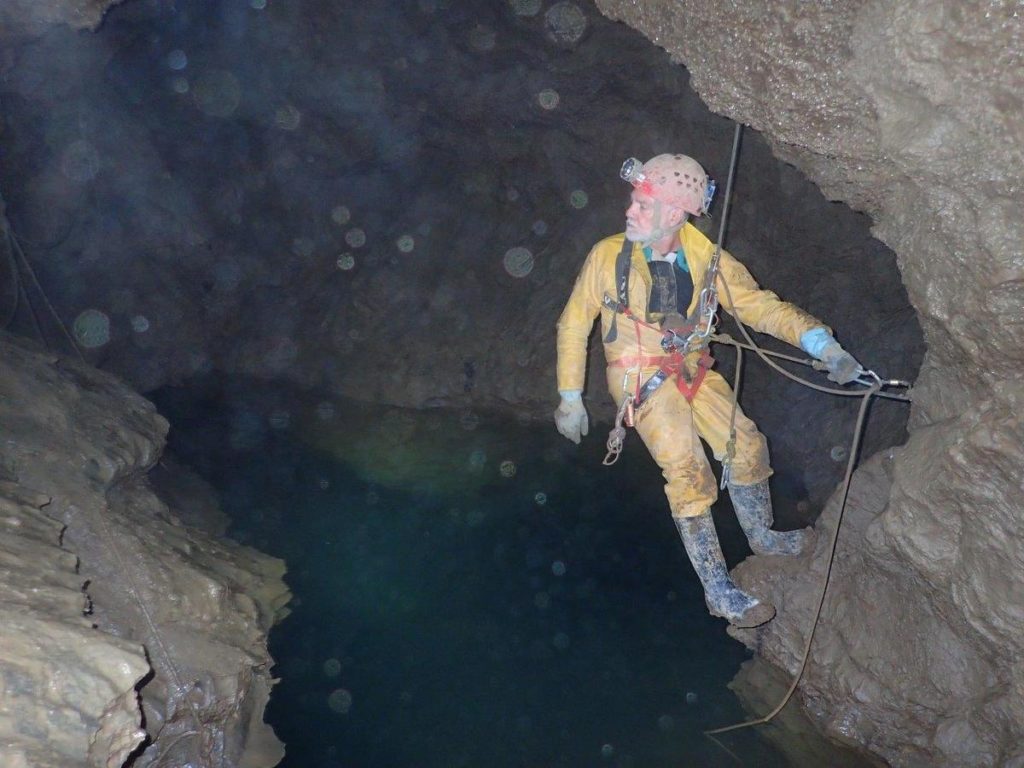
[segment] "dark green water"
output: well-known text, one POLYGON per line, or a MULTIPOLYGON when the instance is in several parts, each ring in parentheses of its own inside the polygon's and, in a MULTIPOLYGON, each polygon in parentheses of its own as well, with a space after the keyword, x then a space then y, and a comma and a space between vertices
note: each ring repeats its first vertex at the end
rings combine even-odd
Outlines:
MULTIPOLYGON (((244 388, 200 396, 166 389, 155 400, 172 422, 170 449, 214 484, 233 520, 231 536, 287 561, 294 611, 270 636, 279 679, 266 716, 288 748, 284 766, 296 768, 493 768, 660 767, 737 765, 701 731, 748 717, 727 685, 750 654, 725 634, 725 622, 708 616, 699 586, 669 518, 658 471, 633 433, 617 466, 602 468, 603 428, 576 448, 546 423, 529 425, 467 412, 411 412, 330 401, 297 402, 285 393, 244 388)), ((760 732, 749 728, 726 741, 747 766, 794 766, 760 732)), ((735 562, 748 552, 733 518, 720 515, 719 526, 728 560, 735 562)), ((835 764, 852 765, 837 750, 835 764)))

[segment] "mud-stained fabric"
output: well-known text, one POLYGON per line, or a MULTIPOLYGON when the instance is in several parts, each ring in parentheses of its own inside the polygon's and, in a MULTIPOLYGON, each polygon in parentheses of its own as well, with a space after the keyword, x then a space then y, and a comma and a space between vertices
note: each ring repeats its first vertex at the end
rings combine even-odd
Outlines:
MULTIPOLYGON (((719 374, 710 370, 691 405, 675 386, 663 385, 636 414, 636 431, 661 469, 666 482, 665 491, 673 517, 688 517, 701 514, 717 500, 718 488, 700 438, 707 442, 717 460, 721 461, 726 455, 733 390, 719 374)), ((749 485, 768 479, 772 473, 766 439, 739 407, 736 416, 736 454, 732 466, 732 476, 738 484, 749 485)), ((609 393, 618 405, 625 396, 622 369, 608 368, 609 393)), ((641 374, 643 382, 657 369, 648 367, 641 374)), ((628 386, 635 386, 635 374, 628 374, 628 386)))
MULTIPOLYGON (((691 405, 672 383, 661 386, 637 414, 636 430, 661 468, 666 481, 665 489, 673 517, 684 518, 700 514, 717 499, 717 485, 699 438, 706 440, 717 460, 725 458, 733 396, 731 389, 721 376, 710 370, 691 405)), ((622 234, 601 240, 589 254, 558 323, 558 390, 583 390, 588 339, 595 316, 601 316, 603 338, 617 315, 601 303, 605 295, 616 297, 615 263, 625 241, 622 234)), ((801 335, 815 328, 827 328, 823 323, 769 291, 761 289, 744 266, 722 250, 720 273, 728 283, 737 314, 746 325, 799 347, 801 335)), ((732 481, 743 486, 759 483, 771 475, 766 439, 739 408, 736 415, 736 454, 732 466, 732 481)), ((618 318, 622 324, 614 340, 604 343, 606 360, 613 362, 625 358, 654 358, 665 354, 661 347, 662 334, 655 328, 640 327, 638 332, 626 318, 618 318)), ((714 251, 714 244, 689 223, 678 232, 687 271, 694 286, 702 285, 714 251)), ((629 307, 638 317, 648 316, 653 281, 640 246, 635 245, 630 256, 629 307)), ((624 379, 629 392, 635 391, 637 371, 628 372, 613 365, 606 370, 609 391, 618 406, 624 400, 624 379)), ((699 350, 686 356, 687 369, 694 374, 701 354, 699 350)), ((639 370, 642 385, 657 369, 656 365, 639 370)), ((730 311, 721 280, 718 284, 724 310, 730 311)), ((695 289, 685 314, 693 313, 698 297, 695 289)))
MULTIPOLYGON (((606 338, 616 314, 602 305, 605 294, 614 299, 618 294, 615 282, 615 263, 624 242, 624 233, 601 240, 590 252, 577 278, 571 295, 557 323, 557 387, 559 391, 584 389, 587 341, 595 318, 600 314, 602 338, 606 338)), ((720 274, 728 283, 735 305, 735 313, 725 298, 722 279, 717 282, 724 310, 737 315, 748 326, 799 347, 801 334, 816 328, 824 328, 830 332, 826 325, 792 304, 782 300, 772 291, 761 289, 744 266, 723 250, 721 254, 720 274)), ((621 319, 614 341, 605 344, 606 360, 616 360, 628 356, 651 356, 665 354, 660 345, 662 335, 657 329, 641 328, 638 348, 637 335, 629 322, 621 319)), ((715 245, 689 222, 678 233, 683 250, 687 270, 694 286, 702 286, 714 252, 715 245)), ((648 315, 651 278, 640 244, 634 244, 631 257, 628 303, 632 311, 640 317, 648 315)), ((700 292, 695 289, 686 312, 680 314, 689 315, 694 311, 700 292)), ((701 355, 698 351, 692 354, 694 361, 701 355)))

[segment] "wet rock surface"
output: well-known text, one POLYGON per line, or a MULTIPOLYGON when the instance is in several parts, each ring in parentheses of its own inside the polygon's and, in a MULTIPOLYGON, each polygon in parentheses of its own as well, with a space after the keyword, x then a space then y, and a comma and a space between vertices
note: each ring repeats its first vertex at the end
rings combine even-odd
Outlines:
POLYGON ((110 376, 69 360, 34 351, 6 336, 0 338, 0 416, 5 438, 0 450, 0 502, 4 532, 0 555, 6 587, 0 607, 4 615, 0 660, 4 693, 0 717, 4 766, 120 766, 134 755, 133 765, 275 765, 283 751, 261 717, 271 684, 265 636, 287 602, 282 563, 183 523, 174 508, 190 509, 182 492, 170 507, 154 494, 145 475, 159 458, 168 425, 153 406, 110 376))
MULTIPOLYGON (((860 750, 846 754, 828 748, 823 744, 820 729, 804 710, 794 705, 783 709, 769 727, 760 727, 761 734, 786 755, 789 766, 828 766, 832 768, 860 768, 864 766, 879 767, 887 765, 884 761, 864 752, 862 745, 860 750)), ((791 678, 763 658, 756 656, 743 664, 729 686, 737 695, 753 718, 761 716, 775 707, 785 694, 791 682, 791 678)), ((727 745, 733 744, 734 737, 718 736, 727 745)), ((856 742, 848 742, 852 747, 856 742)))
POLYGON ((46 513, 51 498, 10 480, 0 481, 0 504, 4 531, 0 551, 5 590, 0 606, 3 628, 0 632, 0 675, 3 703, 0 709, 0 761, 6 766, 90 766, 121 765, 145 737, 134 688, 150 671, 142 646, 95 630, 85 614, 89 605, 74 553, 61 546, 63 524, 46 513))
MULTIPOLYGON (((798 694, 811 713, 834 737, 865 746, 894 765, 1013 765, 1017 740, 1009 714, 1015 705, 1013 692, 1008 692, 998 646, 978 644, 957 603, 926 586, 885 543, 882 531, 899 451, 874 456, 856 473, 845 512, 829 590, 816 633, 807 670, 798 694)), ((797 671, 816 608, 839 507, 839 498, 832 498, 818 522, 819 541, 813 555, 783 562, 776 558, 752 558, 737 568, 738 581, 772 598, 781 606, 777 620, 762 633, 733 632, 739 638, 791 675, 797 671)), ((781 693, 761 710, 767 712, 781 697, 781 693)))
MULTIPOLYGON (((841 542, 841 552, 803 695, 806 703, 831 730, 867 745, 897 765, 1020 765, 1024 759, 1024 698, 1020 660, 1024 642, 1024 563, 1020 493, 1022 314, 1022 112, 1018 95, 1024 85, 1024 33, 1018 3, 916 2, 895 7, 871 2, 834 5, 784 3, 765 8, 694 3, 597 1, 603 11, 638 28, 689 68, 696 89, 711 107, 765 131, 776 154, 800 167, 830 195, 872 215, 874 233, 896 251, 909 296, 921 319, 928 350, 914 394, 909 441, 890 458, 878 457, 859 471, 841 542)), ((792 670, 810 620, 810 583, 797 566, 751 563, 743 573, 793 611, 755 640, 777 663, 792 670)), ((809 578, 824 567, 820 545, 809 578)))

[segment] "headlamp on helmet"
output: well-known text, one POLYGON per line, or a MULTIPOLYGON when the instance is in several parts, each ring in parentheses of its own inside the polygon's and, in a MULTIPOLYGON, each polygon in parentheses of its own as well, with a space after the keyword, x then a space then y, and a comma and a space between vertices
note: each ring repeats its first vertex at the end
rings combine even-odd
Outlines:
POLYGON ((620 177, 624 180, 635 186, 644 181, 646 177, 643 172, 643 163, 635 158, 629 158, 623 164, 620 171, 620 177))

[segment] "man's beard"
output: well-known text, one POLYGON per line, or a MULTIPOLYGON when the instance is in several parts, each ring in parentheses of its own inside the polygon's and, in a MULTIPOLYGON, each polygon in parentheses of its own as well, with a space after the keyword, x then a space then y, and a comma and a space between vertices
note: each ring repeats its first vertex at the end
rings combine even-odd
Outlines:
POLYGON ((650 236, 651 232, 644 232, 635 227, 631 226, 627 221, 625 232, 625 238, 631 242, 644 242, 645 238, 650 236))

